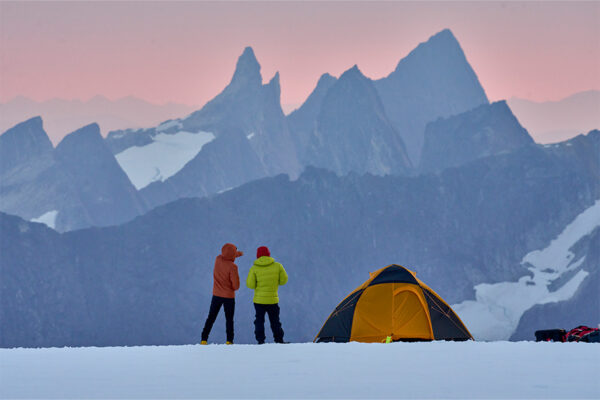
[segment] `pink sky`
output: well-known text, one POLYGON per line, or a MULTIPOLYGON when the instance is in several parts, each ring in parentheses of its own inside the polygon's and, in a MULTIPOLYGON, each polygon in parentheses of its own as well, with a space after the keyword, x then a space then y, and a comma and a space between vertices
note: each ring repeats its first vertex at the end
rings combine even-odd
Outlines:
POLYGON ((201 106, 223 89, 232 76, 236 60, 246 45, 252 46, 262 67, 263 79, 267 82, 277 70, 281 72, 282 104, 302 103, 325 71, 337 76, 356 63, 369 78, 380 78, 390 73, 400 59, 418 44, 444 28, 451 28, 492 101, 516 96, 539 101, 560 99, 578 91, 600 88, 600 2, 519 2, 422 3, 400 2, 369 3, 315 2, 304 3, 262 2, 225 3, 189 2, 18 3, 0 2, 0 101, 5 102, 18 95, 40 101, 55 98, 86 100, 98 94, 114 99, 131 95, 156 103, 175 102, 201 106))

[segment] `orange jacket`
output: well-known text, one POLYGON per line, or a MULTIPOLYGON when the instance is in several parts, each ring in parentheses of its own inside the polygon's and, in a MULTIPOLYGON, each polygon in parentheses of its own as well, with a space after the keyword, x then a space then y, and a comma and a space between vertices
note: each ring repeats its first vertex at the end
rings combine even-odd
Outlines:
POLYGON ((242 256, 242 252, 237 251, 237 247, 233 244, 227 243, 222 247, 222 254, 216 257, 213 276, 214 276, 213 293, 214 296, 229 298, 235 298, 235 291, 239 289, 240 284, 238 271, 238 267, 234 262, 236 258, 242 256))

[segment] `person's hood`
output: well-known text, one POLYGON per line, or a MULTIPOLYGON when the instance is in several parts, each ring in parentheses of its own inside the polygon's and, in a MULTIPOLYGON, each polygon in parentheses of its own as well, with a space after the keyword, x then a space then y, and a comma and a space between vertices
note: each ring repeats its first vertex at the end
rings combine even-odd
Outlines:
POLYGON ((271 257, 267 256, 263 256, 255 260, 254 265, 259 266, 267 266, 272 264, 276 261, 271 257))
POLYGON ((242 256, 243 253, 238 251, 236 246, 230 243, 226 243, 222 248, 222 251, 221 256, 225 259, 230 261, 234 261, 235 259, 236 258, 242 256))

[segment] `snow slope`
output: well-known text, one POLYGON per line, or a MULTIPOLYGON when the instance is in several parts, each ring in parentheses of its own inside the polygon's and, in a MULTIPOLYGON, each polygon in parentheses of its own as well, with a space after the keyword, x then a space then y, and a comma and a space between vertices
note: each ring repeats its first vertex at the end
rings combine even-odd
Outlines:
POLYGON ((56 210, 51 210, 53 211, 49 211, 38 217, 30 220, 31 222, 42 223, 49 227, 53 229, 55 229, 55 225, 57 214, 58 216, 58 211, 56 210))
MULTIPOLYGON (((138 191, 156 180, 164 181, 175 174, 197 155, 204 145, 212 141, 215 137, 211 132, 200 132, 196 133, 181 131, 173 134, 160 133, 153 137, 153 142, 143 146, 133 146, 115 155, 117 161, 138 191)), ((160 126, 166 129, 171 122, 160 126)))
POLYGON ((579 215, 545 248, 528 253, 520 262, 533 274, 521 277, 517 282, 503 282, 492 284, 480 284, 474 287, 476 300, 468 300, 452 306, 476 339, 491 340, 507 340, 514 332, 522 315, 534 305, 569 300, 573 295, 589 273, 583 269, 577 270, 586 257, 574 259, 574 255, 570 250, 572 246, 600 225, 600 200, 597 200, 594 204, 579 215), (577 271, 569 281, 554 292, 549 289, 551 283, 570 271, 577 271))
POLYGON ((0 398, 317 398, 594 398, 600 397, 600 385, 597 375, 600 345, 586 343, 484 342, 454 342, 371 344, 350 343, 346 344, 233 345, 97 348, 0 349, 0 398))

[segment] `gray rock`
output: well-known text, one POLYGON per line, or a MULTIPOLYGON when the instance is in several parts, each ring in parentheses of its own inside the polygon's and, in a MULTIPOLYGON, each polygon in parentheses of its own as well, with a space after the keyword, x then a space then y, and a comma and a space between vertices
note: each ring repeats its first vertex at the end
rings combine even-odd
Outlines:
POLYGON ((307 150, 303 152, 306 164, 329 169, 341 175, 351 172, 363 173, 367 172, 378 175, 393 174, 407 174, 412 167, 406 153, 403 142, 386 116, 380 100, 371 80, 366 78, 355 65, 343 74, 331 87, 324 98, 313 130, 308 141, 307 150))
POLYGON ((113 155, 105 144, 97 124, 90 124, 66 136, 58 145, 55 150, 55 157, 69 184, 77 194, 78 204, 62 204, 60 208, 57 223, 62 231, 82 228, 92 226, 104 226, 122 223, 131 219, 147 210, 146 205, 117 162, 113 155))
POLYGON ((66 136, 54 150, 43 129, 41 119, 36 118, 14 127, 0 136, 0 152, 11 154, 0 175, 0 210, 30 220, 52 211, 56 212, 55 227, 59 232, 93 226, 104 226, 126 222, 148 210, 145 204, 101 138, 98 125, 91 124, 66 136), (29 158, 24 154, 33 154, 29 158))
POLYGON ((307 152, 311 136, 316 128, 316 124, 323 102, 328 91, 335 83, 337 79, 326 72, 319 79, 315 88, 303 104, 299 108, 288 115, 287 119, 290 129, 293 133, 292 138, 293 138, 300 162, 304 165, 308 165, 307 152))
POLYGON ((36 159, 46 157, 53 152, 53 147, 42 125, 42 119, 38 116, 18 124, 8 130, 0 136, 0 176, 4 175, 12 169, 17 168, 36 159))
POLYGON ((422 43, 398 63, 396 69, 388 77, 373 81, 383 103, 386 113, 405 143, 409 157, 414 165, 419 165, 424 138, 424 131, 426 124, 440 117, 446 117, 468 111, 482 104, 488 104, 488 99, 475 73, 469 64, 458 42, 450 30, 446 29, 433 36, 426 42, 422 43))
POLYGON ((459 165, 475 159, 506 151, 510 151, 525 145, 532 144, 533 140, 528 133, 519 123, 504 100, 489 105, 485 104, 467 112, 446 118, 441 118, 428 124, 425 130, 425 140, 420 167, 421 172, 432 172, 459 165))

